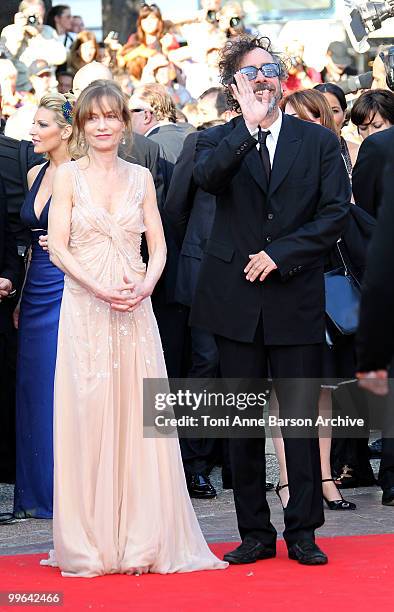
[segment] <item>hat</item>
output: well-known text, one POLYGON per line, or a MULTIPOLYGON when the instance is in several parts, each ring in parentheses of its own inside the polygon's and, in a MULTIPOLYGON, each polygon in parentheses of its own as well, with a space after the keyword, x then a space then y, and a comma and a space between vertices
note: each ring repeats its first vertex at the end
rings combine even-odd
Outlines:
POLYGON ((28 75, 29 77, 34 76, 40 76, 46 73, 52 73, 51 67, 50 66, 46 61, 41 59, 36 59, 38 60, 33 61, 29 67, 28 70, 28 75))
POLYGON ((334 64, 338 65, 347 66, 351 64, 352 60, 352 56, 349 54, 346 43, 339 41, 333 41, 328 47, 327 52, 331 57, 334 64))
POLYGON ((160 68, 169 66, 170 62, 170 61, 167 57, 162 54, 157 54, 150 58, 148 62, 149 66, 150 69, 154 72, 160 68))

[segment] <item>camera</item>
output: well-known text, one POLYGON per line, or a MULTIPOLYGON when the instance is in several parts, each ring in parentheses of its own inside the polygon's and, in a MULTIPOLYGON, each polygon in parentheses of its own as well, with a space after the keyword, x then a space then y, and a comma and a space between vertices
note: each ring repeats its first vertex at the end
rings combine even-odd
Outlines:
POLYGON ((35 26, 38 24, 39 20, 38 16, 36 15, 29 15, 27 18, 27 24, 25 25, 35 26))
POLYGON ((386 73, 386 81, 387 85, 391 91, 394 91, 394 46, 390 46, 386 51, 382 51, 379 56, 383 61, 386 73))
POLYGON ((303 60, 301 57, 297 56, 293 56, 291 57, 290 58, 290 62, 292 67, 295 68, 303 65, 303 60))
POLYGON ((216 23, 218 21, 216 11, 212 10, 208 10, 206 14, 206 21, 207 21, 212 24, 216 23))
POLYGON ((353 47, 357 52, 362 53, 366 52, 369 48, 368 39, 369 34, 381 28, 383 21, 394 16, 394 0, 386 0, 378 2, 358 2, 355 0, 345 0, 345 5, 347 10, 344 20, 346 29, 353 47))
POLYGON ((107 39, 109 39, 117 41, 119 40, 119 32, 115 31, 110 31, 108 34, 107 39))
POLYGON ((236 30, 239 29, 243 29, 242 19, 239 17, 231 17, 229 21, 229 27, 236 30))

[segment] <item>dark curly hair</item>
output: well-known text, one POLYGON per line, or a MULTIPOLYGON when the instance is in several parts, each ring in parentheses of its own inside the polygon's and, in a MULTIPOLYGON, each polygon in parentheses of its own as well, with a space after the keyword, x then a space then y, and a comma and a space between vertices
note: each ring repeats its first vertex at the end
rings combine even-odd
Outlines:
POLYGON ((219 63, 220 79, 221 83, 225 86, 229 107, 234 111, 239 112, 240 108, 238 103, 232 94, 231 88, 229 86, 233 79, 235 73, 239 70, 241 62, 244 56, 255 49, 262 49, 270 54, 275 62, 279 63, 280 69, 280 80, 286 80, 287 76, 287 69, 285 64, 278 54, 273 52, 270 39, 264 36, 256 37, 249 35, 243 35, 236 38, 228 40, 220 52, 220 59, 219 63))

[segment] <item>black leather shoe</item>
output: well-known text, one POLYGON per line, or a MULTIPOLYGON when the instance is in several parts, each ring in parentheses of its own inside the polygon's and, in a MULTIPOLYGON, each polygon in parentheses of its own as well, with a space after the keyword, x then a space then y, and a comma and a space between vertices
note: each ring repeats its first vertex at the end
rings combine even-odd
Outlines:
POLYGON ((382 452, 382 438, 380 438, 368 445, 370 456, 370 458, 381 458, 382 452))
POLYGON ((231 564, 249 564, 260 560, 272 558, 276 556, 276 551, 275 547, 271 548, 268 547, 251 536, 246 536, 242 543, 237 548, 230 552, 225 554, 223 558, 226 561, 231 564))
POLYGON ((215 498, 217 494, 215 489, 211 483, 208 477, 201 474, 192 474, 187 480, 187 484, 190 497, 200 499, 210 499, 215 498))
POLYGON ((288 551, 288 555, 289 559, 295 560, 302 564, 307 565, 322 565, 327 564, 328 560, 327 556, 323 553, 319 547, 311 540, 302 540, 289 547, 288 551))
POLYGON ((387 489, 383 489, 382 501, 382 505, 389 506, 394 506, 394 487, 392 487, 387 489))
POLYGON ((16 518, 14 517, 13 513, 0 513, 0 525, 11 524, 16 522, 16 518))
POLYGON ((265 484, 265 491, 270 491, 274 489, 274 484, 268 481, 266 481, 265 484))

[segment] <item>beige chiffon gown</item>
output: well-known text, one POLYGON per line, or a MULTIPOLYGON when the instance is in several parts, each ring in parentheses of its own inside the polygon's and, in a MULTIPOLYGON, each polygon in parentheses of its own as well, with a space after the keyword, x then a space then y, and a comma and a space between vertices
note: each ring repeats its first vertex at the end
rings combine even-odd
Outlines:
MULTIPOLYGON (((53 531, 54 549, 41 564, 60 567, 63 577, 91 577, 114 573, 167 573, 226 568, 227 564, 215 557, 206 544, 190 501, 185 481, 178 440, 173 438, 143 439, 142 389, 144 377, 165 378, 166 370, 157 326, 149 297, 132 313, 116 312, 66 275, 59 327, 54 406, 54 449, 55 463, 53 531)), ((112 214, 92 201, 85 174, 75 162, 69 162, 74 184, 74 204, 72 212, 69 248, 81 267, 104 286, 122 284, 124 272, 133 279, 141 279, 146 272, 140 255, 141 235, 144 231, 143 202, 150 171, 129 163, 129 181, 116 213, 112 214)))

